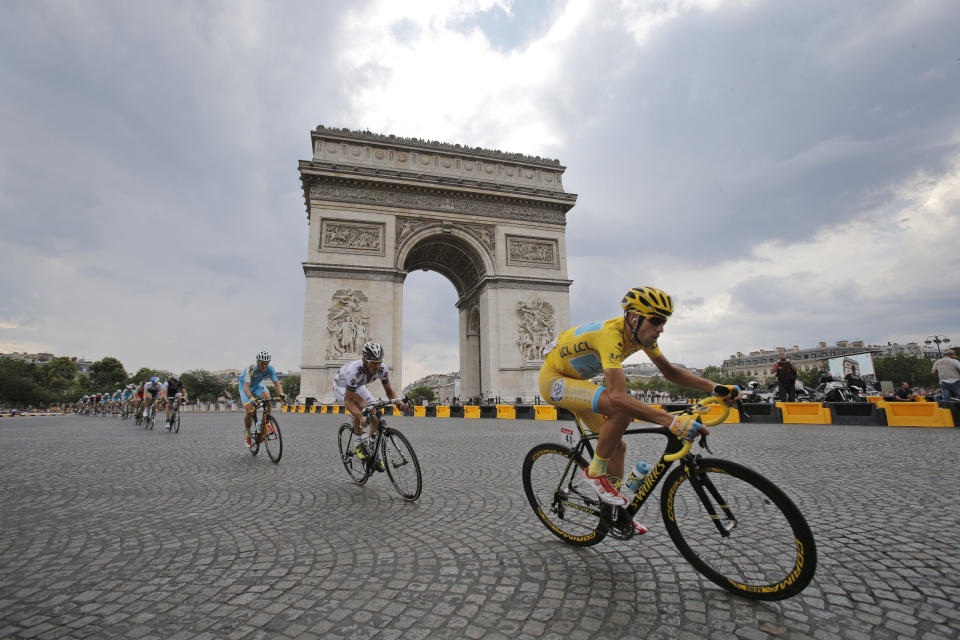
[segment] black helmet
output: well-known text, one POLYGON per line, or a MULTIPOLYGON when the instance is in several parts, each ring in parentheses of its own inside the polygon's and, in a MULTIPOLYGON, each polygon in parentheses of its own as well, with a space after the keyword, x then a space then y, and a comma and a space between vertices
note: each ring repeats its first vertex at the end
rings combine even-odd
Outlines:
POLYGON ((380 344, 373 342, 366 342, 361 351, 361 357, 367 361, 377 361, 379 362, 383 360, 384 352, 382 347, 380 344))

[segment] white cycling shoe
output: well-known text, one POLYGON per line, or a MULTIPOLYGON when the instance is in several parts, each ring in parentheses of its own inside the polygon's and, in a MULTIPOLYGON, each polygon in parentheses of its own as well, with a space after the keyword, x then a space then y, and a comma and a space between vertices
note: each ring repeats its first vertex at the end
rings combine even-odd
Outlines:
POLYGON ((614 506, 625 506, 628 501, 611 483, 608 476, 604 475, 595 477, 588 475, 587 470, 583 469, 583 477, 589 486, 594 490, 601 501, 614 506))

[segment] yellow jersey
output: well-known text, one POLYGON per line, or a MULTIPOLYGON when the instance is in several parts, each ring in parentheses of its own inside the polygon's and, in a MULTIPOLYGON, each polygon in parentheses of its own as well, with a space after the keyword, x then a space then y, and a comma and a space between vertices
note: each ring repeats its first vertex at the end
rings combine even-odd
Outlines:
POLYGON ((607 369, 621 368, 624 359, 641 349, 651 358, 662 354, 656 343, 651 347, 641 347, 626 343, 623 336, 624 324, 624 317, 620 316, 603 322, 596 322, 573 327, 563 332, 557 337, 555 345, 545 358, 545 363, 561 374, 574 378, 587 379, 602 373, 607 369))

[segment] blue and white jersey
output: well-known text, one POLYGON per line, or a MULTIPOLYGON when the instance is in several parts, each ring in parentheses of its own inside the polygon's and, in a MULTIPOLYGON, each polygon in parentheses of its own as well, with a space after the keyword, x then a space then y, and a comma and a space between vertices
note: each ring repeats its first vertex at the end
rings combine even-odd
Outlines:
POLYGON ((124 400, 128 400, 134 396, 134 391, 131 389, 125 389, 122 393, 122 399, 124 400))
POLYGON ((264 380, 268 379, 275 382, 279 380, 275 369, 273 365, 268 365, 266 372, 261 372, 257 364, 252 364, 244 370, 240 372, 239 385, 242 388, 245 382, 249 382, 251 390, 261 385, 264 380))
POLYGON ((120 401, 122 398, 122 394, 120 391, 116 391, 112 396, 112 400, 115 402, 120 401))

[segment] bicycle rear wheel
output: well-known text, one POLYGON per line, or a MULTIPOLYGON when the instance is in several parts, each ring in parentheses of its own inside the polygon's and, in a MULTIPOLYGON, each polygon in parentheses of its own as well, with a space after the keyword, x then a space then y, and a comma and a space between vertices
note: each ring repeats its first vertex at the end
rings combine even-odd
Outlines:
POLYGON ((360 484, 364 484, 367 480, 369 476, 364 460, 358 458, 354 450, 353 441, 353 427, 350 423, 345 423, 340 426, 338 434, 338 440, 341 460, 348 474, 355 483, 360 484))
POLYGON ((807 586, 815 573, 817 558, 813 535, 802 514, 786 494, 763 476, 739 464, 719 459, 702 459, 690 475, 685 467, 676 468, 667 478, 661 496, 661 510, 668 533, 680 552, 697 570, 724 589, 754 600, 780 600, 794 596, 807 586))
POLYGON ((413 501, 418 498, 422 490, 422 475, 418 459, 409 442, 403 434, 391 428, 385 428, 382 439, 381 455, 387 474, 395 488, 406 501, 413 501))
POLYGON ((263 427, 264 432, 263 437, 264 446, 271 461, 276 464, 280 461, 282 454, 282 439, 278 424, 272 415, 265 416, 263 427))
POLYGON ((555 535, 566 542, 578 546, 590 546, 598 543, 606 536, 608 529, 601 521, 601 504, 595 493, 587 486, 581 471, 587 467, 587 462, 579 455, 574 455, 571 449, 565 446, 551 443, 544 443, 534 447, 525 456, 522 469, 522 475, 524 490, 530 505, 541 522, 555 535))

